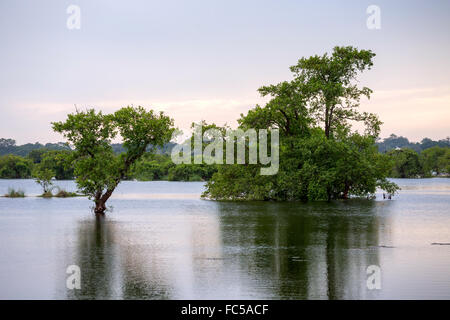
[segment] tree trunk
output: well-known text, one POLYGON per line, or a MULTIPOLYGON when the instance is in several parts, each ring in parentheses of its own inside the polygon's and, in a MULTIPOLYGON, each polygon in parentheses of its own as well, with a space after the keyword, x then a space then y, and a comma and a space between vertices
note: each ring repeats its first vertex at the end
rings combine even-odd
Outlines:
POLYGON ((106 209, 106 207, 105 202, 100 199, 96 200, 95 201, 95 206, 94 213, 97 214, 103 214, 106 209))
POLYGON ((95 200, 95 206, 94 213, 99 214, 104 214, 104 212, 106 209, 106 202, 112 194, 114 190, 115 189, 109 189, 104 193, 106 194, 101 195, 101 193, 97 193, 95 200))
POLYGON ((345 186, 343 195, 343 199, 347 199, 350 197, 348 196, 350 187, 348 183, 346 183, 345 186))

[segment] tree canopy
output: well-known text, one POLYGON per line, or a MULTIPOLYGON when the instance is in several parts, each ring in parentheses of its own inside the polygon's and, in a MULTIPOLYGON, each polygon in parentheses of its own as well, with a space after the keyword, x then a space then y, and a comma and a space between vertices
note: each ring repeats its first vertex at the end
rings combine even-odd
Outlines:
POLYGON ((156 113, 152 110, 148 111, 141 107, 129 107, 118 109, 114 114, 104 114, 93 109, 69 114, 66 121, 53 123, 53 129, 57 132, 62 133, 76 149, 71 155, 77 185, 82 192, 94 200, 96 213, 103 213, 106 209, 106 202, 122 179, 126 178, 130 171, 131 167, 146 151, 149 145, 161 147, 170 140, 173 130, 173 120, 162 113, 156 113), (123 139, 123 148, 127 151, 116 156, 111 146, 111 141, 119 135, 123 139))
POLYGON ((368 50, 359 50, 353 47, 335 47, 331 55, 314 56, 300 59, 297 64, 289 68, 293 73, 293 80, 262 87, 258 90, 262 95, 272 97, 264 107, 258 105, 238 120, 240 129, 254 128, 271 130, 280 129, 280 169, 278 175, 262 176, 258 174, 260 165, 222 165, 207 184, 207 188, 203 196, 208 198, 227 200, 326 200, 345 198, 352 196, 371 196, 378 186, 393 194, 399 187, 387 180, 391 166, 390 157, 378 153, 375 141, 379 133, 381 122, 376 115, 358 111, 361 97, 370 97, 371 90, 366 87, 359 87, 357 76, 362 72, 371 68, 375 54, 368 50), (351 121, 363 122, 365 126, 364 134, 351 130, 351 121))

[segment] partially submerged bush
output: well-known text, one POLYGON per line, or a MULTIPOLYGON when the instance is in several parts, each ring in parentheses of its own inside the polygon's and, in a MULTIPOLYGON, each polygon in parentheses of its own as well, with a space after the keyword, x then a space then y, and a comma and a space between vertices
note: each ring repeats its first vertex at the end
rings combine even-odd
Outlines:
POLYGON ((69 192, 63 189, 61 189, 53 196, 55 197, 59 197, 64 198, 69 197, 73 197, 80 196, 77 193, 73 192, 69 192))
POLYGON ((70 192, 57 186, 52 187, 54 188, 50 188, 50 190, 44 192, 40 197, 47 198, 57 197, 61 198, 72 197, 83 196, 74 192, 70 192), (55 191, 56 189, 56 193, 55 191))
POLYGON ((53 195, 51 191, 45 191, 42 195, 42 197, 46 198, 50 198, 54 196, 53 195))
POLYGON ((15 198, 20 197, 25 197, 25 193, 24 191, 20 189, 16 190, 13 188, 9 188, 7 194, 5 194, 5 197, 15 198))

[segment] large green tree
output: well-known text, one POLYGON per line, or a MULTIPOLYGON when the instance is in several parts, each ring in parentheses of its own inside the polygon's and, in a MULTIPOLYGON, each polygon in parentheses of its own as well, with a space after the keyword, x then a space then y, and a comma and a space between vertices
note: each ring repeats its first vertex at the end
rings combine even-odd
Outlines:
POLYGON ((398 187, 387 180, 392 162, 388 156, 379 154, 375 145, 381 123, 376 115, 358 111, 361 97, 370 97, 371 89, 358 86, 357 76, 363 71, 372 67, 375 54, 368 50, 359 50, 353 47, 335 47, 331 55, 314 56, 300 59, 291 69, 294 75, 293 80, 262 87, 258 91, 263 95, 271 98, 265 106, 257 106, 238 120, 239 127, 244 130, 251 128, 262 129, 280 129, 280 164, 278 174, 271 176, 259 176, 260 165, 222 165, 217 172, 208 183, 204 196, 212 199, 247 200, 328 200, 358 196, 371 196, 379 187, 393 194, 398 187), (350 125, 352 121, 361 122, 365 125, 364 133, 353 132, 350 125))
POLYGON ((369 50, 360 50, 350 46, 345 47, 335 47, 330 55, 326 53, 320 56, 317 55, 299 59, 297 64, 289 68, 294 76, 293 80, 280 83, 276 85, 264 86, 258 90, 264 96, 268 95, 274 97, 266 106, 265 110, 275 110, 280 114, 270 120, 277 124, 289 133, 294 133, 305 128, 306 120, 313 120, 324 129, 325 135, 328 139, 336 128, 348 125, 348 120, 362 121, 366 122, 368 131, 374 134, 378 133, 380 123, 375 115, 358 111, 361 97, 370 98, 372 90, 366 87, 359 87, 357 77, 361 72, 372 67, 375 54, 369 50))
POLYGON ((133 164, 144 154, 149 146, 162 146, 170 140, 173 132, 173 120, 162 112, 156 113, 152 110, 148 111, 141 107, 128 107, 120 109, 113 114, 104 114, 91 109, 83 112, 79 111, 73 114, 69 114, 66 121, 53 123, 53 129, 57 132, 62 133, 76 149, 71 153, 71 157, 77 184, 80 190, 94 200, 95 204, 94 213, 103 213, 106 209, 106 203, 121 180, 127 177, 133 164), (116 156, 111 146, 111 141, 119 135, 123 139, 123 148, 127 151, 116 156))

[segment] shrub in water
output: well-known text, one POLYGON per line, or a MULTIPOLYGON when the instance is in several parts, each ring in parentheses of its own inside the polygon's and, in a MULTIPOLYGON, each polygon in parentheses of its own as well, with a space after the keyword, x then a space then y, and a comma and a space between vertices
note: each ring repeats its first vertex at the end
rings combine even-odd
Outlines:
POLYGON ((24 191, 20 189, 16 190, 14 188, 10 188, 9 187, 7 195, 6 193, 5 196, 6 197, 14 198, 19 197, 25 197, 25 195, 24 191))

